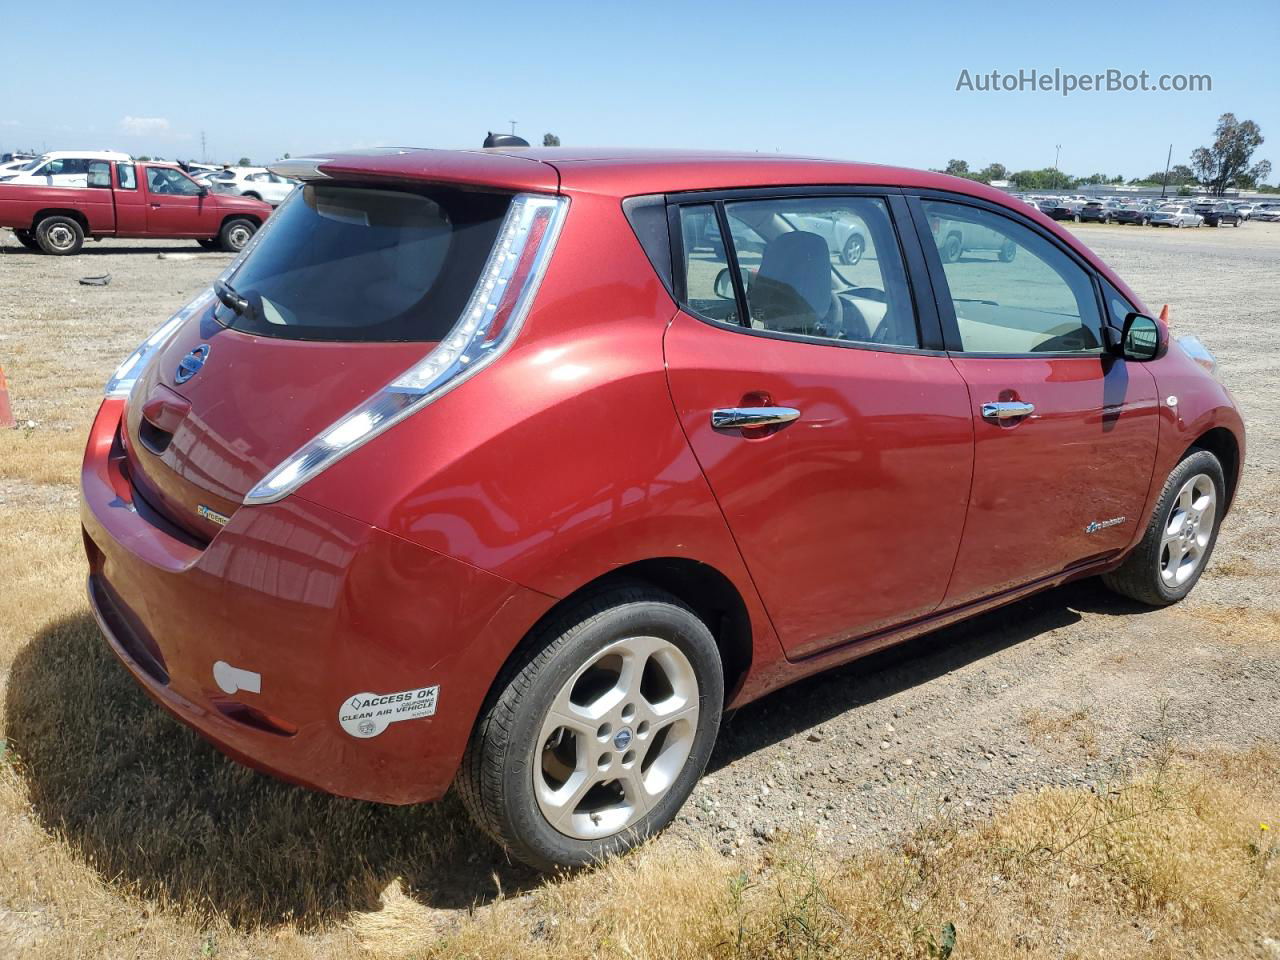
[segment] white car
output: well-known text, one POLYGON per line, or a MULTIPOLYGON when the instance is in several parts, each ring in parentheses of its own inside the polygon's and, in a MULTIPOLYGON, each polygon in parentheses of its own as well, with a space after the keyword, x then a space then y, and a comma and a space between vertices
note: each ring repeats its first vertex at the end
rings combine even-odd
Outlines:
POLYGON ((0 184, 21 185, 87 187, 88 169, 90 161, 129 162, 133 159, 129 154, 110 151, 55 151, 43 155, 27 162, 15 170, 0 172, 0 184))
POLYGON ((296 181, 285 178, 259 167, 238 167, 219 170, 199 177, 200 182, 206 183, 216 192, 236 194, 262 200, 274 206, 282 202, 296 185, 296 181))

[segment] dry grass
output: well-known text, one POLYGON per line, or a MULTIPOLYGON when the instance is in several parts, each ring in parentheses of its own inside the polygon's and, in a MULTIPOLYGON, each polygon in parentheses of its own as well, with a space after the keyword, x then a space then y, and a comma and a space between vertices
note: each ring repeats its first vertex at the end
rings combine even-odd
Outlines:
POLYGON ((945 958, 953 938, 955 958, 1253 956, 1259 935, 1280 923, 1280 847, 1261 826, 1280 812, 1280 753, 1259 750, 1231 757, 1182 757, 1162 763, 1137 780, 1097 791, 1053 789, 1015 799, 988 822, 967 830, 944 824, 920 830, 900 848, 836 861, 799 838, 783 841, 746 869, 706 850, 649 849, 594 873, 499 902, 431 942, 432 917, 395 890, 386 903, 389 917, 367 913, 350 922, 362 945, 378 955, 411 957, 622 958, 868 956, 902 958, 945 958))
POLYGON ((1061 711, 1033 708, 1024 712, 1023 721, 1027 727, 1033 743, 1039 746, 1068 743, 1074 744, 1088 757, 1096 757, 1099 751, 1096 735, 1096 726, 1086 706, 1079 706, 1070 711, 1061 711))

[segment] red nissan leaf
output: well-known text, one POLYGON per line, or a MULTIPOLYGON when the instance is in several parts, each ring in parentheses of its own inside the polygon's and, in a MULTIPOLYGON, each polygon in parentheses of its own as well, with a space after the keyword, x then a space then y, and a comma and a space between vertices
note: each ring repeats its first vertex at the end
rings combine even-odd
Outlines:
POLYGON ((288 161, 276 170, 303 182, 212 287, 180 310, 115 371, 90 435, 81 478, 89 597, 110 647, 155 701, 237 760, 300 785, 396 805, 437 800, 454 784, 478 823, 513 855, 541 868, 586 864, 635 844, 672 821, 708 761, 723 712, 802 677, 1069 580, 1089 577, 1148 605, 1180 601, 1201 577, 1238 484, 1245 447, 1242 420, 1202 344, 1176 338, 1093 253, 1039 212, 982 184, 891 167, 755 155, 496 149, 475 151, 389 150, 288 161))

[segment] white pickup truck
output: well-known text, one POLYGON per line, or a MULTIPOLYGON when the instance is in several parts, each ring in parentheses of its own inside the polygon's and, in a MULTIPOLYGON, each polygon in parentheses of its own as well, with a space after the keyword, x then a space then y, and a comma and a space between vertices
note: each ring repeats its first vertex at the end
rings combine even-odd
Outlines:
POLYGON ((89 166, 90 161, 131 162, 132 158, 129 154, 110 151, 56 151, 44 154, 15 169, 0 172, 0 183, 15 185, 87 187, 89 166))

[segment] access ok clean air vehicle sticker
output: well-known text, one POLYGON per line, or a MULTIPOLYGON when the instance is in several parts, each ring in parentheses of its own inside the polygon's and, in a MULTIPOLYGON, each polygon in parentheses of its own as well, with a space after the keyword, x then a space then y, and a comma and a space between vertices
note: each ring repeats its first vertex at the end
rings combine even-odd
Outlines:
POLYGON ((434 716, 436 709, 439 685, 425 687, 387 694, 371 693, 358 693, 348 698, 340 707, 338 717, 341 727, 351 736, 364 739, 379 735, 393 722, 434 716))

